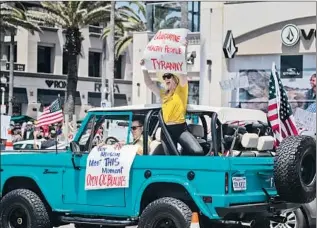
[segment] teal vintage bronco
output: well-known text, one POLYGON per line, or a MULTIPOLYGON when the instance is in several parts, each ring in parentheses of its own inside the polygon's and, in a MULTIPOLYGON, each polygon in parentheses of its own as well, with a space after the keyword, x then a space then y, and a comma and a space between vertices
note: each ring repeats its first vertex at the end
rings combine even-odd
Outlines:
POLYGON ((139 228, 190 228, 192 212, 199 213, 200 228, 227 226, 269 228, 269 221, 282 222, 286 219, 281 216, 281 211, 293 210, 315 199, 316 184, 316 140, 309 136, 292 136, 285 139, 275 152, 273 148, 273 137, 264 112, 257 110, 212 107, 193 105, 188 105, 188 116, 199 117, 199 122, 195 124, 188 121, 188 131, 179 136, 180 148, 175 148, 162 120, 160 105, 142 105, 111 108, 96 108, 89 111, 68 150, 64 151, 53 150, 1 151, 1 178, 0 191, 1 195, 0 224, 1 228, 47 228, 72 223, 78 228, 107 227, 125 227, 137 224, 139 228), (87 156, 95 145, 93 139, 98 129, 105 123, 108 129, 106 143, 119 141, 118 137, 125 137, 127 141, 131 141, 130 130, 132 119, 136 117, 144 119, 144 155, 135 157, 130 172, 130 187, 98 190, 85 190, 85 177, 87 156), (173 150, 167 150, 165 144, 160 141, 161 131, 166 136, 173 150), (114 137, 113 132, 119 129, 121 133, 114 137), (148 137, 153 139, 148 145, 148 137))

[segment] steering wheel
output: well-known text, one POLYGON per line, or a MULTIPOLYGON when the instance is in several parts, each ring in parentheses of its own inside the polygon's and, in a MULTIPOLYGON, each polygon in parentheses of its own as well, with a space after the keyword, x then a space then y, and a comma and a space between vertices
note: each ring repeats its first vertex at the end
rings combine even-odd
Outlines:
POLYGON ((105 143, 107 145, 112 145, 120 141, 116 138, 111 136, 106 138, 105 143))

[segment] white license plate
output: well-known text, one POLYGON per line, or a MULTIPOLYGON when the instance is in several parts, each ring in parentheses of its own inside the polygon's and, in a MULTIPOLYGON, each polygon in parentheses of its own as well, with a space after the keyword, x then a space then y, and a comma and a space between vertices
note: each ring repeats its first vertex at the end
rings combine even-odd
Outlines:
POLYGON ((247 188, 246 178, 244 177, 232 177, 233 189, 235 191, 245 191, 247 188))

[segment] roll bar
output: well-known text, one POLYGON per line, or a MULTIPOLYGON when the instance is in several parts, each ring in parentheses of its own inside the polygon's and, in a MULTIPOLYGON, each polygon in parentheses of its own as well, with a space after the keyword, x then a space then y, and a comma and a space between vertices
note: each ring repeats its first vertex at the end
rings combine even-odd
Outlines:
POLYGON ((163 120, 162 114, 162 110, 160 110, 159 113, 158 117, 161 127, 161 129, 167 140, 169 144, 172 149, 173 156, 174 155, 180 155, 180 154, 175 146, 171 137, 169 133, 163 120))
POLYGON ((144 121, 143 132, 143 138, 144 136, 143 145, 143 153, 144 155, 148 155, 148 143, 149 127, 149 123, 151 118, 154 114, 158 112, 159 111, 151 110, 147 113, 147 114, 144 121))
POLYGON ((218 143, 217 128, 216 126, 218 118, 216 117, 218 117, 217 113, 213 113, 212 115, 211 122, 212 138, 213 147, 211 147, 211 151, 213 148, 214 152, 214 156, 219 156, 218 153, 218 148, 219 150, 218 143))

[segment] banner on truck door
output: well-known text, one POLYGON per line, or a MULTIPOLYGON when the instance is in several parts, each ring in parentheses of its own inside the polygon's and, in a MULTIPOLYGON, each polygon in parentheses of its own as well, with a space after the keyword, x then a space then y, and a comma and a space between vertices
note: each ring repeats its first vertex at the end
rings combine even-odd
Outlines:
POLYGON ((129 184, 130 170, 138 149, 138 146, 132 145, 127 145, 123 146, 120 150, 116 149, 111 145, 106 145, 101 147, 96 146, 89 154, 87 160, 85 180, 85 190, 93 190, 115 188, 128 188, 129 184))
POLYGON ((159 30, 146 47, 143 57, 144 61, 144 65, 147 70, 156 72, 160 71, 174 73, 178 73, 187 74, 186 48, 187 36, 189 30, 185 29, 163 29, 159 30))

